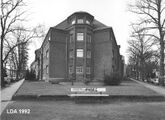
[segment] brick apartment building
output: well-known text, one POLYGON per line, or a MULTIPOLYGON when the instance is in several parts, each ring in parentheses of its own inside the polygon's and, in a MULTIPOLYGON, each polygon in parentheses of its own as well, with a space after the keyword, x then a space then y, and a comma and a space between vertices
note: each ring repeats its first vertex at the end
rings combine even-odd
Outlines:
POLYGON ((123 75, 123 65, 124 63, 122 57, 119 52, 120 47, 121 46, 117 45, 114 33, 112 27, 109 27, 96 20, 92 15, 86 12, 75 12, 62 22, 55 26, 50 28, 43 42, 41 47, 35 51, 35 56, 36 54, 35 60, 32 65, 32 68, 35 68, 36 73, 38 80, 44 80, 48 81, 55 78, 63 78, 67 81, 75 80, 76 81, 82 81, 87 80, 94 81, 103 80, 104 74, 109 74, 115 72, 119 72, 119 74, 123 75))

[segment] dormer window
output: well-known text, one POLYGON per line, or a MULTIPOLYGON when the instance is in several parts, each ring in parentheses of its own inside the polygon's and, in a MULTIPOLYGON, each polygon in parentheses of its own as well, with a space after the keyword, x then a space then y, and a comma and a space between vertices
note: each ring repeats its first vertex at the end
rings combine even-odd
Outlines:
POLYGON ((88 20, 86 20, 86 24, 90 24, 90 21, 88 20))
POLYGON ((48 38, 49 42, 50 40, 50 35, 48 38))
POLYGON ((84 22, 84 20, 82 19, 77 19, 77 23, 79 24, 83 24, 84 22))
POLYGON ((72 20, 71 25, 72 23, 72 25, 76 23, 76 20, 72 20))

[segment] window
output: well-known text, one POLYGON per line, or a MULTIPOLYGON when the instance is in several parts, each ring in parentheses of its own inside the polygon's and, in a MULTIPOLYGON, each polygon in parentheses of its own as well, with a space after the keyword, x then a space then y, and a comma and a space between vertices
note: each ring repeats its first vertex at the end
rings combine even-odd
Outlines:
POLYGON ((46 65, 46 72, 48 75, 48 65, 46 65))
POLYGON ((86 20, 86 24, 90 24, 90 21, 88 20, 86 20))
POLYGON ((83 57, 83 49, 77 49, 77 57, 83 57))
POLYGON ((87 35, 87 43, 91 43, 91 36, 89 35, 87 35))
POLYGON ((76 23, 76 20, 73 20, 71 23, 72 25, 76 23))
POLYGON ((84 34, 82 33, 77 33, 77 41, 83 41, 84 39, 84 34))
POLYGON ((47 49, 46 54, 46 58, 48 58, 49 52, 47 49))
POLYGON ((74 63, 73 59, 69 59, 69 65, 73 65, 73 61, 74 63))
POLYGON ((87 58, 91 58, 91 51, 87 51, 87 58))
POLYGON ((86 74, 91 74, 90 67, 86 67, 86 74))
POLYGON ((50 35, 48 38, 49 42, 51 38, 50 39, 50 35))
POLYGON ((71 66, 69 66, 69 74, 72 74, 73 72, 73 67, 71 66))
POLYGON ((114 72, 114 65, 112 65, 112 72, 114 72))
POLYGON ((70 36, 70 43, 73 43, 74 42, 73 35, 72 33, 70 36))
POLYGON ((73 58, 74 54, 73 55, 73 50, 69 51, 69 57, 72 58, 73 58))
POLYGON ((83 19, 78 19, 77 22, 79 24, 83 24, 84 23, 83 19))
POLYGON ((76 67, 76 73, 81 74, 83 73, 83 66, 80 66, 76 67))
POLYGON ((114 50, 112 50, 112 59, 114 59, 114 50))

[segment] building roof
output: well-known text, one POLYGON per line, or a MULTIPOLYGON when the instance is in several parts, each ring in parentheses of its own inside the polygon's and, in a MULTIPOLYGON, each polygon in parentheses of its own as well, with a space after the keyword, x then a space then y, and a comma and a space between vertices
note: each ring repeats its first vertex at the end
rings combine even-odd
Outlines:
POLYGON ((59 29, 63 29, 63 30, 68 28, 70 25, 68 22, 68 19, 71 19, 69 18, 75 15, 84 14, 85 14, 89 16, 90 17, 92 17, 90 18, 94 21, 92 21, 92 25, 94 29, 101 28, 109 27, 104 24, 93 18, 95 17, 90 14, 84 11, 80 11, 76 12, 72 14, 63 21, 55 26, 54 27, 54 28, 59 29))
POLYGON ((107 26, 95 19, 94 18, 93 25, 94 29, 101 28, 102 28, 109 27, 107 26))
MULTIPOLYGON (((59 25, 54 26, 54 28, 59 29, 66 29, 71 25, 69 24, 68 23, 66 18, 65 20, 58 24, 59 25)), ((107 26, 95 19, 94 18, 92 25, 94 29, 103 28, 109 27, 107 26)))
POLYGON ((61 29, 65 29, 69 27, 69 23, 68 25, 67 20, 66 18, 65 20, 55 26, 54 27, 54 28, 61 29))

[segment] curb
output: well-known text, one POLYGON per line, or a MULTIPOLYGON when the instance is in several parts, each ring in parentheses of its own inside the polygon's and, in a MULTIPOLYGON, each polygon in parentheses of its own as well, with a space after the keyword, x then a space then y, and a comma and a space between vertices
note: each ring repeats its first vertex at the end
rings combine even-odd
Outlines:
MULTIPOLYGON (((13 97, 19 90, 23 84, 25 80, 26 79, 22 79, 23 81, 17 89, 13 95, 11 99, 13 98, 13 97)), ((21 80, 20 79, 20 81, 21 81, 21 80)), ((18 80, 18 82, 19 82, 19 81, 18 80)))
POLYGON ((74 101, 75 99, 80 100, 91 101, 91 100, 95 101, 95 100, 112 101, 152 101, 150 102, 155 101, 165 101, 165 97, 163 96, 150 96, 134 95, 113 95, 101 97, 92 96, 88 97, 71 97, 67 95, 39 95, 41 96, 35 95, 16 95, 18 96, 13 96, 12 99, 13 101, 17 100, 20 101, 18 100, 22 101, 20 100, 27 101, 40 101, 44 100, 49 101, 74 101))

